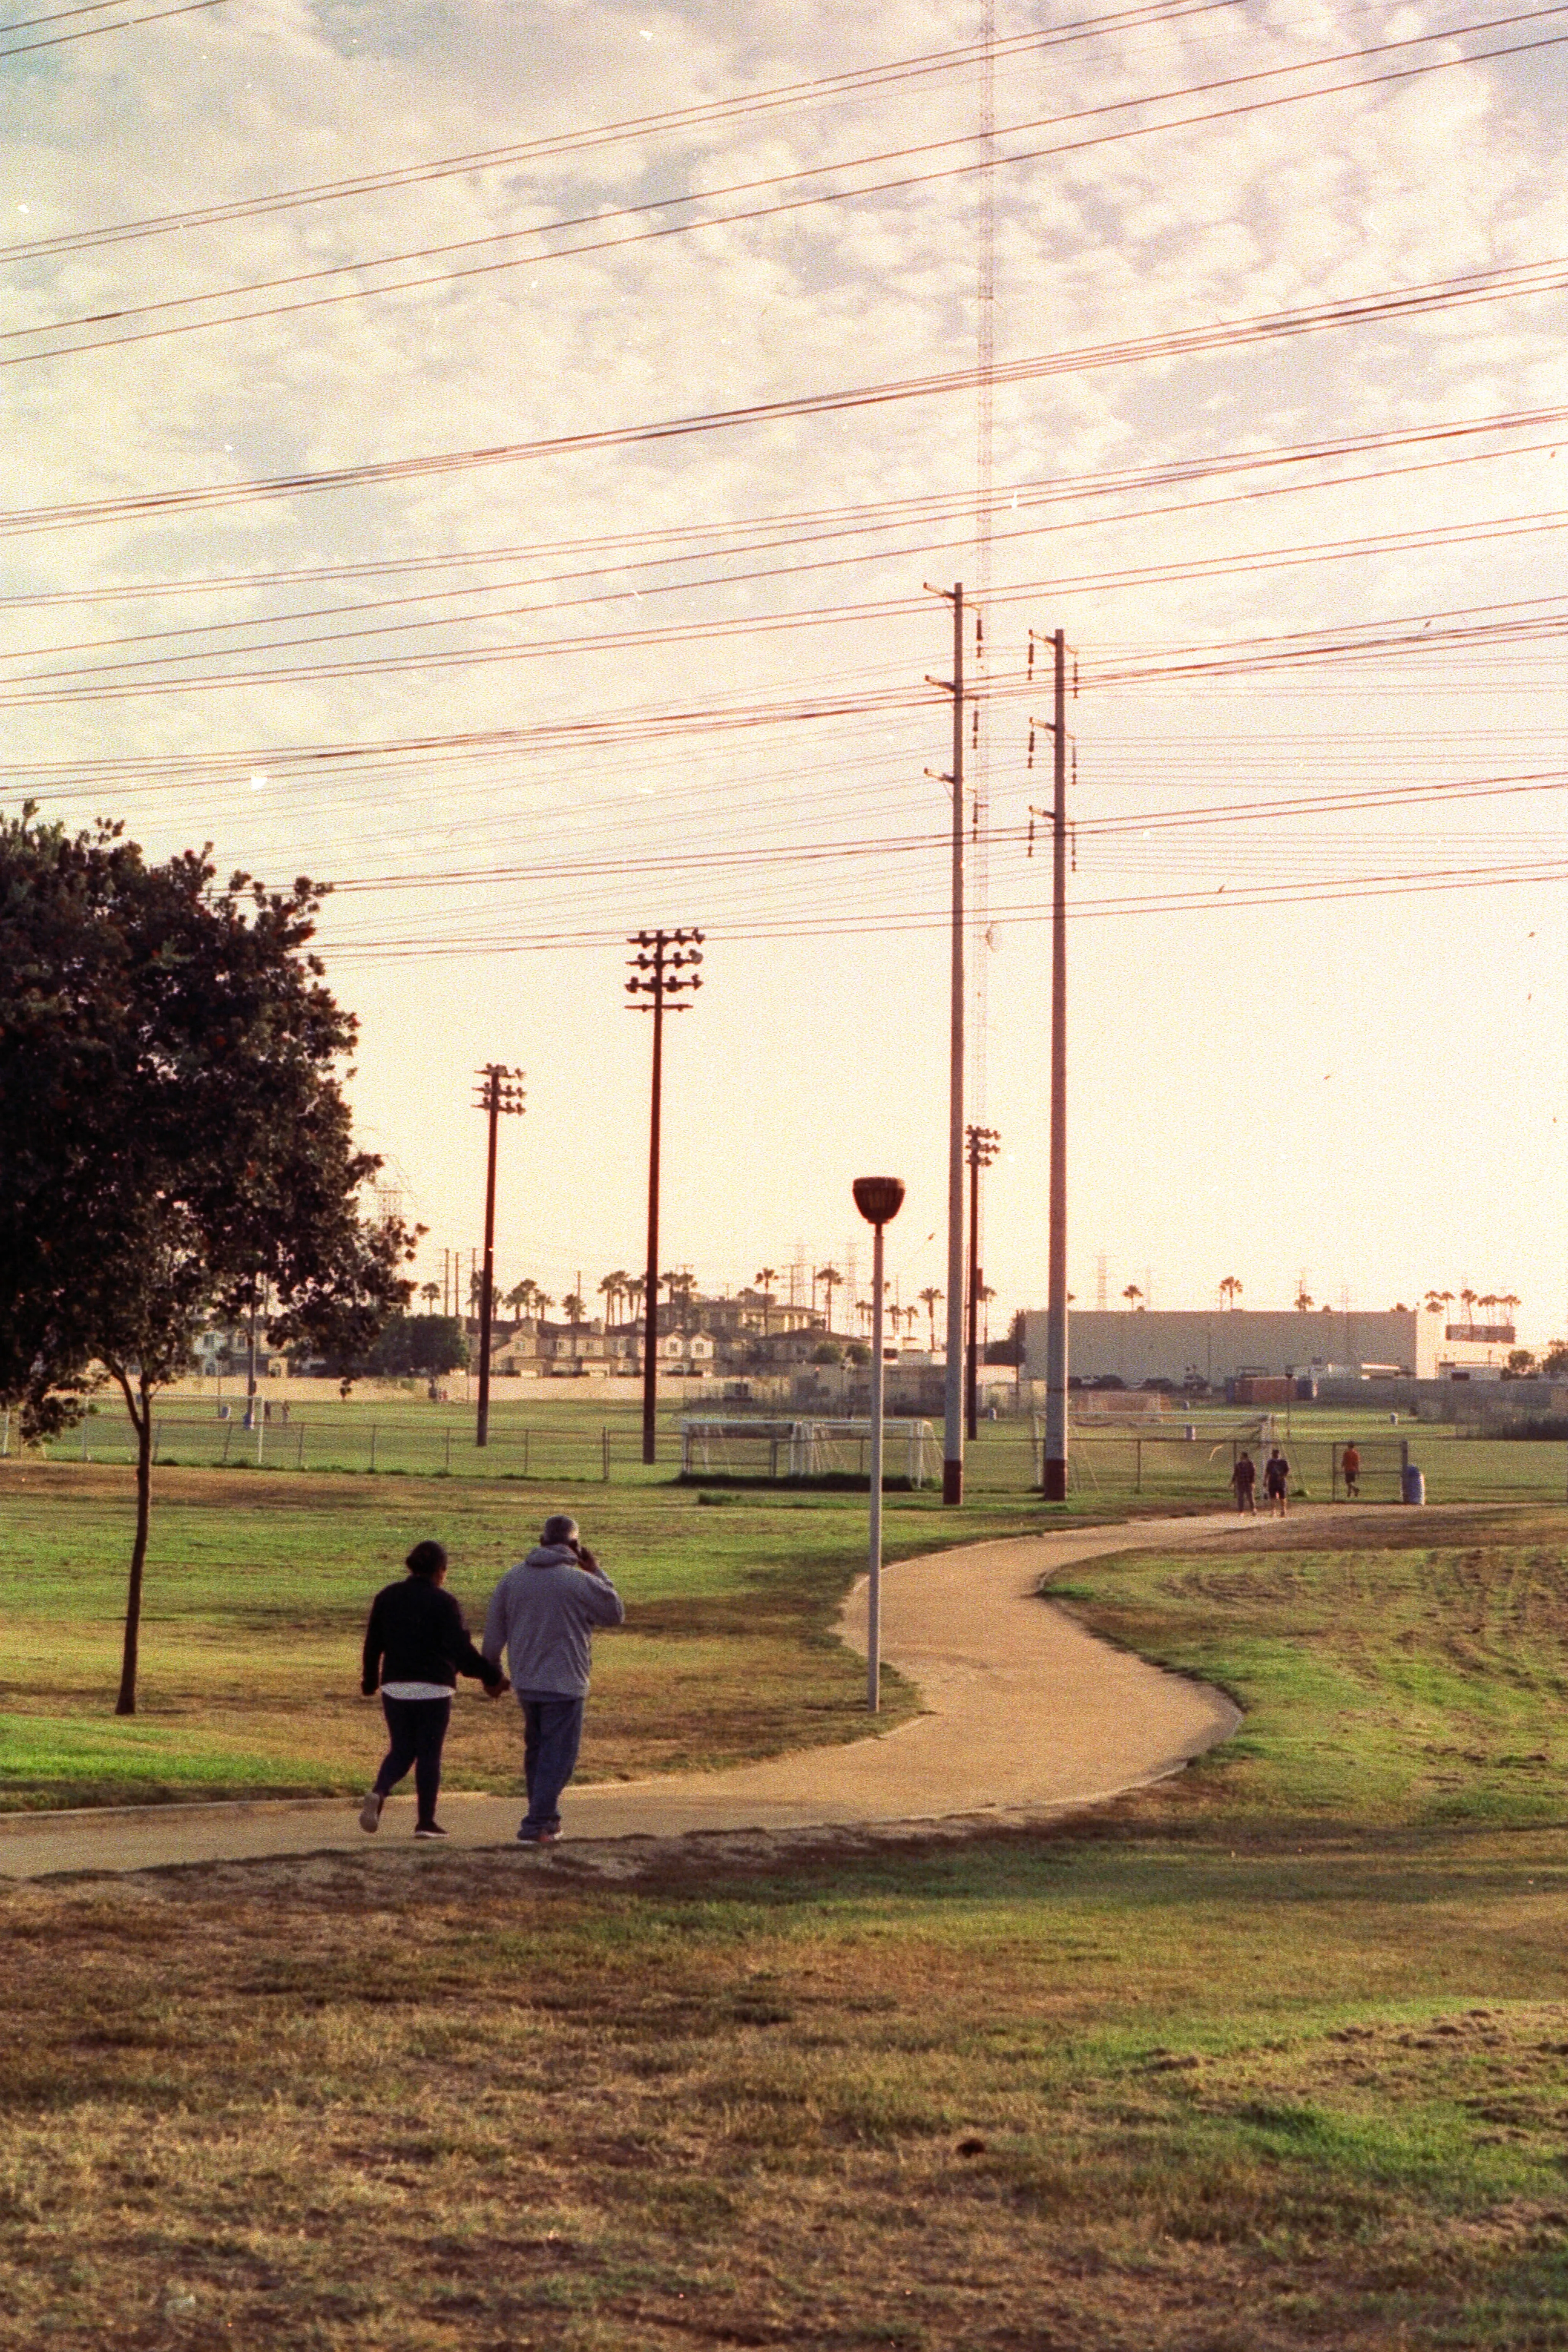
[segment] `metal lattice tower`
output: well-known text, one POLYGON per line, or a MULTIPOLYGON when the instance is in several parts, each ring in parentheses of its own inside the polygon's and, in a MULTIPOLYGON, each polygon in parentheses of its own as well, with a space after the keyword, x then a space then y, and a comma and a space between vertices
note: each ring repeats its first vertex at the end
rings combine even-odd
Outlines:
POLYGON ((979 200, 976 299, 975 588, 975 688, 968 771, 973 793, 970 852, 972 945, 970 958, 971 1039, 967 1059, 969 1106, 975 1116, 983 1117, 986 1108, 989 934, 990 930, 988 732, 982 716, 985 677, 985 605, 991 581, 994 415, 995 236, 994 198, 994 0, 982 0, 982 40, 979 200))

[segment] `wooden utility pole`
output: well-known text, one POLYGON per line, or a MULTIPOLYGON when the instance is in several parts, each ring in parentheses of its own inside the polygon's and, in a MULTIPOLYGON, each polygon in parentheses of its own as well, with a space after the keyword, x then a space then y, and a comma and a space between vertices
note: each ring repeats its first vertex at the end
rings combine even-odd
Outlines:
POLYGON ((488 1446, 491 1339, 493 1314, 493 1275, 498 1127, 500 1115, 521 1115, 527 1108, 520 1082, 524 1074, 500 1065, 486 1065, 478 1074, 481 1087, 475 1106, 488 1114, 487 1166, 482 1272, 480 1283, 479 1396, 475 1444, 479 1449, 488 1446))
POLYGON ((969 1270, 967 1301, 966 1370, 966 1433, 970 1442, 978 1439, 978 1317, 983 1279, 979 1258, 979 1171, 992 1164, 1000 1142, 999 1131, 970 1124, 966 1130, 970 1186, 969 1270))
POLYGON ((1066 940, 1067 810, 1066 647, 1064 633, 1058 628, 1047 641, 1053 649, 1053 742, 1054 792, 1051 810, 1053 856, 1048 1273, 1046 1432, 1042 1493, 1047 1501, 1066 1501, 1068 1486, 1068 1328, 1067 1278, 1067 965, 1066 940))
POLYGON ((644 1304, 643 1424, 642 1460, 652 1466, 657 1460, 657 1391, 659 1187, 661 1146, 662 1025, 665 1011, 681 1012, 690 1008, 681 996, 700 987, 702 979, 692 968, 703 962, 700 948, 704 934, 699 929, 658 930, 636 934, 626 943, 639 951, 629 960, 633 974, 626 983, 630 1010, 653 1014, 653 1038, 647 1251, 644 1304))
POLYGON ((947 1318, 942 1502, 950 1507, 963 1502, 964 1426, 963 1423, 964 1138, 964 784, 963 588, 960 582, 951 590, 931 590, 952 604, 953 626, 953 673, 952 680, 927 679, 952 695, 952 772, 938 779, 950 784, 952 796, 947 1318))

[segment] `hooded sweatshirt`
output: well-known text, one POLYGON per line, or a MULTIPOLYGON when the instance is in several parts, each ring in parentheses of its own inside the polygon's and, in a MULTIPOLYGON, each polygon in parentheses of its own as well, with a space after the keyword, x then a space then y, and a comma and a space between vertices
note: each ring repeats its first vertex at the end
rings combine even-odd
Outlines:
POLYGON ((625 1609, 619 1595, 605 1577, 582 1570, 568 1547, 538 1547, 502 1577, 489 1602, 482 1643, 483 1657, 493 1664, 506 1649, 510 1684, 519 1694, 571 1698, 584 1698, 589 1688, 592 1630, 595 1625, 615 1626, 624 1623, 625 1609))

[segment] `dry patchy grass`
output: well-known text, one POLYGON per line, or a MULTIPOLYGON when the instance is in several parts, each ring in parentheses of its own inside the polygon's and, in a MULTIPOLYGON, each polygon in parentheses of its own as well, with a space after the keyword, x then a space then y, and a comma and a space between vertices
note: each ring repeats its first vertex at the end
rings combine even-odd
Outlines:
POLYGON ((131 1886, 18 1889, 0 1901, 7 2011, 0 2087, 8 2123, 0 2189, 0 2344, 169 2352, 237 2344, 368 2352, 714 2346, 986 2347, 986 2352, 1293 2352, 1307 2346, 1549 2345, 1568 2336, 1568 1853, 1544 1835, 1517 1853, 1472 1835, 1434 1854, 1170 1848, 1155 1799, 1068 1837, 1009 1832, 964 1844, 847 1849, 728 1869, 695 1853, 652 1855, 630 1882, 595 1876, 585 1856, 405 1857, 173 1874, 131 1886))

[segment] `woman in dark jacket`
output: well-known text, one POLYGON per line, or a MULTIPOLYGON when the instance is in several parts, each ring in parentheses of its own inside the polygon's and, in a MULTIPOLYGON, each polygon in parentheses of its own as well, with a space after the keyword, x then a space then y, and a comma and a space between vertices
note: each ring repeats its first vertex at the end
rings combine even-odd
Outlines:
POLYGON ((508 1686, 507 1678, 483 1658, 470 1640, 457 1599, 443 1590, 448 1557, 438 1542, 417 1543, 406 1559, 407 1579, 382 1589, 373 1601, 364 1641, 362 1682, 364 1696, 374 1696, 379 1685, 391 1744, 358 1816, 363 1830, 375 1832, 387 1794, 413 1766, 417 1802, 416 1838, 437 1838, 446 1833, 434 1818, 440 1783, 441 1756, 458 1672, 481 1680, 492 1699, 508 1686))

